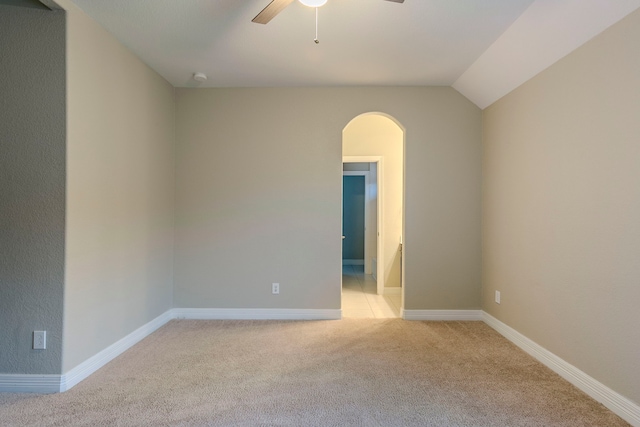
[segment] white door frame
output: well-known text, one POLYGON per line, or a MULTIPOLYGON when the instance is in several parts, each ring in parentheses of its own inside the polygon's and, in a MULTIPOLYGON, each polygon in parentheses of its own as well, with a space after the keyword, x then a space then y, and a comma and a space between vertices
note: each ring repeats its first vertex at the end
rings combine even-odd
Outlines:
MULTIPOLYGON (((376 253, 377 263, 376 279, 377 285, 377 294, 382 295, 384 292, 384 284, 385 280, 384 271, 384 263, 383 214, 383 180, 383 156, 343 156, 343 163, 377 163, 377 189, 378 193, 377 198, 377 255, 376 253)), ((342 171, 344 176, 346 171, 342 171)), ((365 217, 365 225, 367 222, 365 217)), ((366 216, 366 208, 365 213, 366 216)))

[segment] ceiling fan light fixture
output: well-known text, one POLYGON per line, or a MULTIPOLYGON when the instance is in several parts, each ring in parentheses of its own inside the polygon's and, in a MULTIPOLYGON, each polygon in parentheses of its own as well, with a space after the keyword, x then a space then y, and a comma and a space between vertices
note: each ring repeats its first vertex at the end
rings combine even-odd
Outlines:
POLYGON ((302 4, 310 7, 317 8, 323 6, 325 3, 326 5, 327 0, 299 0, 302 4))

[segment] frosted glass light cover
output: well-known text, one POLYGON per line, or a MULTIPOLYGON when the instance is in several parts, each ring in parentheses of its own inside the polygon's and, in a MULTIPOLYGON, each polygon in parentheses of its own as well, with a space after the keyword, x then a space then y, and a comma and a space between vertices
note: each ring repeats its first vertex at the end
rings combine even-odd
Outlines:
POLYGON ((328 0, 299 0, 300 2, 301 3, 307 6, 312 7, 319 7, 324 5, 327 1, 328 0))

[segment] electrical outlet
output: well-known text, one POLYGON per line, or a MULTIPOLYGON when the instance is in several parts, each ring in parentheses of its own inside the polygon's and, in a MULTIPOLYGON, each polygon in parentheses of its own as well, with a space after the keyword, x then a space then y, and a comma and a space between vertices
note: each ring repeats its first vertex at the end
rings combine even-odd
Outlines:
POLYGON ((46 331, 34 331, 33 334, 33 349, 38 350, 42 350, 46 349, 46 331))
POLYGON ((272 294, 279 294, 280 284, 278 283, 272 283, 272 294))
POLYGON ((495 294, 495 301, 498 305, 499 303, 500 305, 501 299, 500 291, 497 291, 496 289, 495 294))

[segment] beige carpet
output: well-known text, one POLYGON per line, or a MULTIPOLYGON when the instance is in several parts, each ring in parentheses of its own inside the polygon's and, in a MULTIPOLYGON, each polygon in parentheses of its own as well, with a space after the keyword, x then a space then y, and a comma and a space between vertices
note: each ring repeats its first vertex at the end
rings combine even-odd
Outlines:
POLYGON ((394 319, 348 319, 340 321, 204 321, 174 320, 66 393, 49 395, 0 394, 0 426, 90 426, 107 425, 132 426, 437 426, 627 426, 625 422, 524 353, 482 322, 423 322, 394 319))

